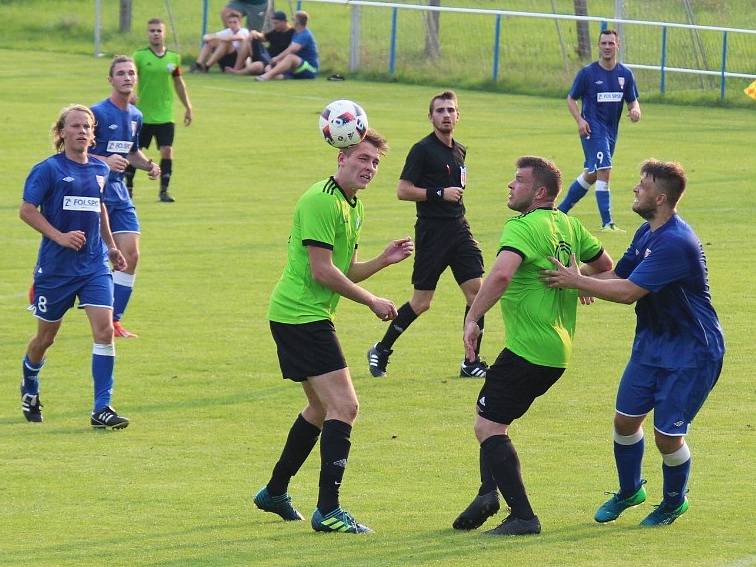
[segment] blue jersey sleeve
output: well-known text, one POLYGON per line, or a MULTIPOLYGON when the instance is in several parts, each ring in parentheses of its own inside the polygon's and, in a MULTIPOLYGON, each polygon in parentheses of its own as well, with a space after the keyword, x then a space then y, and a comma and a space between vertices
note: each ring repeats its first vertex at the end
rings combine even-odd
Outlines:
POLYGON ((43 201, 53 185, 51 182, 51 170, 46 160, 33 167, 26 180, 23 193, 23 201, 27 202, 38 207, 43 201))
POLYGON ((678 238, 666 238, 655 243, 653 250, 644 257, 627 278, 635 284, 651 292, 657 292, 669 284, 689 276, 691 272, 690 255, 686 249, 686 242, 678 238))
POLYGON ((574 100, 580 100, 585 92, 584 81, 585 76, 587 72, 587 67, 585 67, 577 73, 572 86, 569 92, 569 96, 574 100))
POLYGON ((631 103, 638 99, 638 93, 636 84, 633 73, 630 69, 627 69, 626 85, 624 91, 624 99, 626 103, 631 103))

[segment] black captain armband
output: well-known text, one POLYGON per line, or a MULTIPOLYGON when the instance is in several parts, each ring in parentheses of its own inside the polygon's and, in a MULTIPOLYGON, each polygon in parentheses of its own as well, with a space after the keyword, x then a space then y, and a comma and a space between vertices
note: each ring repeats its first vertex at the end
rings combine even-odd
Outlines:
POLYGON ((443 201, 444 190, 443 186, 438 188, 426 188, 426 197, 427 201, 443 201))

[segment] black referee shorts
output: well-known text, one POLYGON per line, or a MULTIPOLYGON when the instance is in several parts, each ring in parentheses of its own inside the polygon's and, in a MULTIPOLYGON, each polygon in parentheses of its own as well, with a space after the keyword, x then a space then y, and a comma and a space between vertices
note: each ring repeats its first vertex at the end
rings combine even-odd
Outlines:
POLYGON ((452 219, 418 219, 415 226, 415 251, 412 281, 414 288, 418 290, 435 290, 440 277, 447 267, 451 267, 456 282, 460 284, 471 279, 482 277, 484 272, 482 255, 479 245, 472 235, 469 224, 464 217, 452 219))
POLYGON ((337 370, 346 368, 347 364, 336 335, 333 323, 329 319, 301 324, 290 324, 270 321, 270 327, 273 338, 276 344, 279 363, 283 377, 298 382, 304 381, 309 377, 319 376, 337 370))
POLYGON ((525 414, 535 399, 545 393, 561 376, 566 369, 536 365, 505 348, 487 372, 484 384, 478 396, 477 411, 481 417, 500 424, 508 424, 525 414))
POLYGON ((172 121, 168 123, 154 124, 143 124, 139 138, 139 142, 140 148, 149 148, 152 138, 156 138, 158 148, 165 146, 172 146, 174 141, 175 131, 175 125, 172 121))

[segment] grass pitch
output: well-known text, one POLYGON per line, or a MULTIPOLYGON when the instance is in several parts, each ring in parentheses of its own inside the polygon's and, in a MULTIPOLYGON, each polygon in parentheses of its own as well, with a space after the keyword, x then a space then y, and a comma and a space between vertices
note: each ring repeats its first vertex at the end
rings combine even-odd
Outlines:
MULTIPOLYGON (((372 126, 385 133, 393 147, 373 184, 361 194, 368 212, 359 255, 370 258, 391 238, 413 233, 414 206, 395 200, 396 181, 409 145, 430 131, 424 117, 433 88, 354 82, 256 82, 217 75, 187 77, 197 121, 189 129, 177 126, 173 206, 157 203, 157 186, 139 174, 135 198, 142 225, 142 260, 126 322, 141 338, 117 343, 115 407, 133 420, 125 432, 94 432, 88 425, 91 395, 89 328, 82 312, 70 311, 41 377, 46 422, 28 425, 21 415, 17 389, 20 361, 35 323, 24 307, 39 237, 16 217, 24 179, 32 165, 52 153, 47 130, 61 107, 70 102, 94 103, 108 95, 107 61, 75 56, 0 51, 2 59, 15 63, 0 68, 0 101, 5 109, 0 138, 0 288, 1 462, 0 565, 79 565, 97 562, 121 565, 417 565, 503 564, 562 565, 750 565, 756 561, 753 533, 754 407, 752 322, 756 309, 752 286, 755 229, 752 111, 643 105, 644 119, 635 126, 623 121, 612 183, 617 221, 629 234, 601 236, 612 257, 619 258, 640 220, 629 210, 639 162, 648 157, 681 160, 690 174, 690 187, 680 212, 695 227, 707 250, 714 301, 726 332, 728 351, 722 378, 694 424, 689 440, 694 456, 690 511, 669 529, 641 530, 636 525, 661 497, 660 457, 649 447, 644 467, 650 501, 606 527, 592 523, 594 509, 616 485, 610 436, 615 388, 628 354, 634 325, 632 308, 602 302, 580 310, 573 365, 557 385, 511 428, 533 504, 545 528, 542 536, 503 540, 452 531, 450 522, 476 492, 478 448, 471 430, 473 406, 480 382, 455 378, 461 357, 462 298, 448 273, 443 279, 432 307, 397 344, 387 380, 370 378, 364 359, 366 349, 380 337, 385 327, 363 307, 343 300, 336 323, 362 404, 343 492, 343 504, 377 532, 367 537, 315 535, 306 523, 286 524, 254 508, 249 497, 266 481, 289 427, 304 401, 298 387, 281 379, 265 318, 268 296, 283 267, 293 205, 309 184, 334 172, 335 152, 318 139, 317 114, 330 99, 353 98, 366 107, 372 126)), ((569 182, 580 169, 582 157, 573 122, 561 100, 460 91, 462 118, 457 137, 468 146, 468 216, 490 266, 507 209, 505 193, 518 155, 533 153, 555 159, 569 182)), ((380 273, 364 285, 400 304, 410 296, 410 261, 380 273)), ((315 452, 290 487, 295 502, 308 516, 315 504, 319 460, 315 452)), ((502 347, 503 331, 497 309, 490 311, 483 353, 491 361, 502 347)), ((591 194, 575 208, 588 227, 599 227, 591 194)))

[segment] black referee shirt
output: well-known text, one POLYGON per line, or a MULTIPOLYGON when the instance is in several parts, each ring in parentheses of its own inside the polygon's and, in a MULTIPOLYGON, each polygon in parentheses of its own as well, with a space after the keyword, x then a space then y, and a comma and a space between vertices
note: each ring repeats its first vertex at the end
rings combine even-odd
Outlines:
MULTIPOLYGON (((453 140, 451 148, 447 146, 432 132, 413 146, 408 154, 400 179, 412 182, 416 187, 439 189, 443 187, 465 187, 465 162, 466 150, 464 146, 453 140)), ((458 218, 464 216, 465 208, 462 201, 457 203, 445 201, 416 201, 417 214, 418 218, 458 218)))

